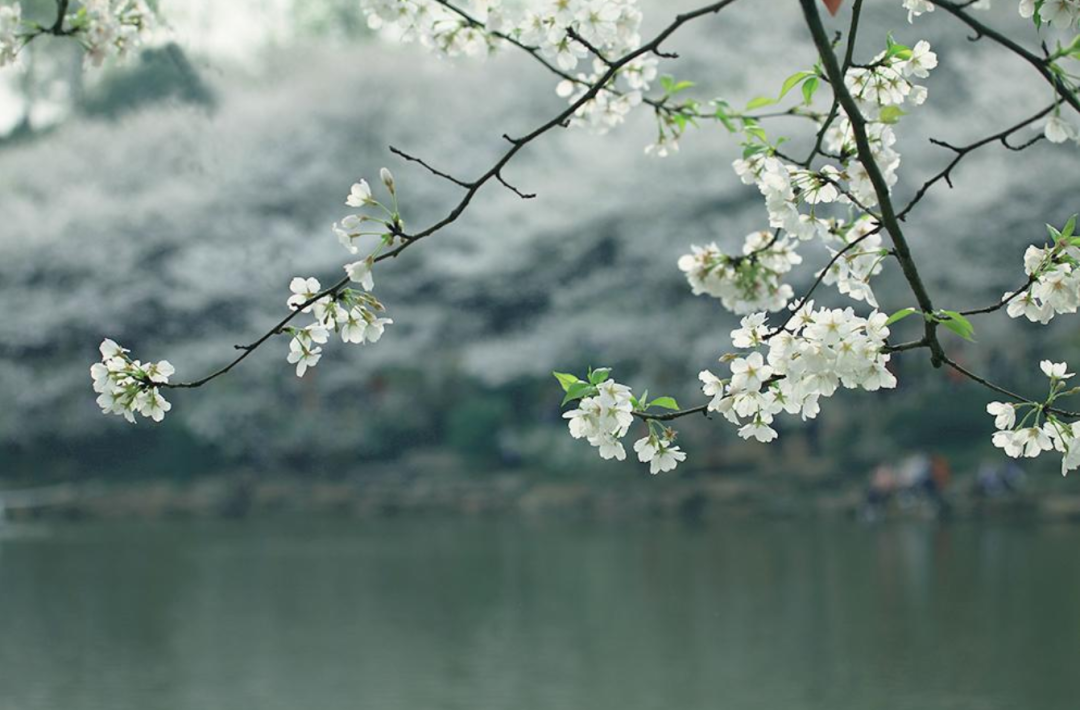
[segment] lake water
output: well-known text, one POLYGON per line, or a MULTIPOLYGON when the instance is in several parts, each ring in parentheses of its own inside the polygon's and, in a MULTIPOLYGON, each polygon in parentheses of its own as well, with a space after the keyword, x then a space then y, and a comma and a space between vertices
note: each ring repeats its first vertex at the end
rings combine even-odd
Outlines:
POLYGON ((399 521, 356 523, 268 523, 18 527, 0 533, 0 708, 7 710, 328 710, 366 708, 382 710, 689 710, 724 708, 783 710, 1075 709, 1080 703, 1080 528, 895 525, 864 527, 853 523, 741 522, 696 527, 666 522, 621 524, 399 521))

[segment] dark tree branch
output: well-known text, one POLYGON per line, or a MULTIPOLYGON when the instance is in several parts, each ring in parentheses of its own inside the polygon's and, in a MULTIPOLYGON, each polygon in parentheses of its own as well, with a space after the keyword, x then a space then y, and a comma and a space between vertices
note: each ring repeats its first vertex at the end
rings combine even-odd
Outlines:
POLYGON ((708 417, 708 405, 702 405, 691 408, 677 411, 661 413, 653 413, 636 411, 632 414, 642 420, 665 421, 670 421, 694 414, 701 414, 708 417))
POLYGON ((1075 90, 1067 85, 1061 77, 1055 74, 1049 69, 1047 60, 1036 55, 1022 47, 1014 41, 997 31, 972 17, 966 10, 967 5, 949 0, 929 0, 936 6, 955 16, 976 32, 975 39, 986 37, 1006 48, 1032 65, 1054 89, 1060 97, 1074 109, 1080 113, 1080 101, 1075 90))
POLYGON ((898 215, 897 219, 904 220, 913 208, 925 195, 931 187, 941 180, 945 180, 949 187, 953 186, 951 180, 951 173, 968 154, 984 146, 994 142, 1000 142, 1007 148, 1011 150, 1021 150, 1037 142, 1041 135, 1020 146, 1014 146, 1008 143, 1007 139, 1014 133, 1030 125, 1048 114, 1054 109, 1055 105, 1051 104, 1032 116, 1004 130, 1000 131, 968 145, 958 147, 937 139, 930 139, 931 143, 948 149, 954 152, 955 156, 944 169, 925 182, 919 189, 909 203, 898 215))
POLYGON ((390 151, 395 154, 410 162, 414 162, 419 164, 431 173, 452 183, 466 189, 470 188, 472 184, 456 178, 433 167, 423 160, 408 154, 393 146, 389 146, 390 151))
POLYGON ((1037 280, 1038 276, 1037 273, 1031 275, 1025 284, 1021 288, 992 306, 964 311, 959 312, 961 315, 966 316, 992 313, 997 311, 1009 304, 1010 302, 1024 294, 1032 287, 1037 280))
MULTIPOLYGON (((898 261, 920 308, 925 313, 934 313, 932 301, 923 283, 895 213, 888 186, 873 156, 866 130, 866 122, 855 101, 846 87, 842 70, 821 21, 816 0, 800 0, 809 29, 834 92, 851 123, 858 151, 858 159, 863 165, 873 186, 879 202, 882 224, 892 240, 898 261)), ((925 324, 925 335, 931 354, 931 363, 939 368, 944 359, 944 353, 937 338, 935 321, 928 319, 925 324)))
POLYGON ((523 192, 509 182, 500 173, 496 174, 496 178, 501 184, 520 198, 526 200, 536 198, 536 193, 527 193, 523 192))
POLYGON ((928 347, 928 344, 925 338, 894 345, 888 345, 882 349, 882 352, 887 353, 894 353, 923 348, 928 347))
MULTIPOLYGON (((673 34, 685 24, 702 17, 718 13, 737 0, 720 0, 692 11, 680 14, 651 40, 611 63, 606 71, 576 100, 560 113, 521 138, 513 138, 503 135, 512 145, 483 175, 468 184, 465 194, 459 202, 444 218, 416 234, 397 233, 405 242, 374 259, 376 263, 397 257, 413 244, 438 232, 459 219, 482 187, 492 180, 500 181, 502 170, 525 146, 555 128, 567 123, 580 108, 593 99, 622 68, 639 57, 654 52, 673 34)), ((306 308, 326 296, 336 297, 348 284, 350 279, 345 277, 299 306, 249 346, 241 346, 242 353, 223 367, 200 379, 190 382, 181 382, 161 386, 176 389, 198 388, 229 372, 273 336, 279 333, 306 308)))

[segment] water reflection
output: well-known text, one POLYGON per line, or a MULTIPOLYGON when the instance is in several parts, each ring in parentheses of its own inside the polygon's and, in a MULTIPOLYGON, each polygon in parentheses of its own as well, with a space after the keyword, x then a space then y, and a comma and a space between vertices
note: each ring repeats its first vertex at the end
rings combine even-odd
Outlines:
POLYGON ((378 523, 64 527, 46 535, 0 539, 0 708, 24 710, 266 708, 572 708, 633 710, 651 708, 1072 708, 1080 684, 1069 668, 1080 652, 1080 613, 1073 602, 1080 572, 1072 561, 1080 533, 1074 529, 894 526, 869 529, 849 524, 741 523, 692 528, 666 522, 624 526, 399 521, 378 523))

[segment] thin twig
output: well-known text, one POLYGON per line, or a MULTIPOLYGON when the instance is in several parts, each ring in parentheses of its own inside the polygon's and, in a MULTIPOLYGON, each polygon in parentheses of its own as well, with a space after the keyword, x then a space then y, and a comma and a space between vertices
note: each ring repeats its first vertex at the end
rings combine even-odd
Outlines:
POLYGON ((931 143, 951 150, 955 153, 954 157, 944 169, 925 182, 919 189, 906 207, 898 214, 897 218, 903 221, 912 209, 925 195, 932 186, 941 180, 945 180, 951 189, 951 173, 965 156, 979 148, 999 140, 1009 150, 1021 150, 1034 144, 1041 136, 1035 138, 1020 146, 1014 146, 1008 143, 1007 139, 1011 135, 1045 116, 1053 110, 1055 106, 1053 103, 1030 117, 1006 129, 990 135, 980 140, 965 146, 958 147, 937 139, 930 139, 931 143))
POLYGON ((975 31, 976 35, 975 39, 986 37, 1006 48, 1032 65, 1054 89, 1060 97, 1074 109, 1080 113, 1080 101, 1077 97, 1076 91, 1068 86, 1062 79, 1048 68, 1046 60, 1035 55, 1004 35, 974 18, 965 11, 966 5, 946 0, 929 0, 936 6, 955 16, 975 31))
POLYGON ((819 273, 811 286, 795 306, 792 306, 785 322, 762 338, 767 341, 782 332, 787 332, 787 326, 809 300, 816 289, 822 282, 834 264, 847 252, 871 236, 880 232, 881 228, 880 224, 873 229, 849 243, 835 253, 826 265, 819 273))
POLYGON ((470 188, 473 184, 454 177, 433 167, 422 159, 411 155, 391 145, 388 150, 410 162, 414 162, 419 164, 433 174, 466 189, 470 188))

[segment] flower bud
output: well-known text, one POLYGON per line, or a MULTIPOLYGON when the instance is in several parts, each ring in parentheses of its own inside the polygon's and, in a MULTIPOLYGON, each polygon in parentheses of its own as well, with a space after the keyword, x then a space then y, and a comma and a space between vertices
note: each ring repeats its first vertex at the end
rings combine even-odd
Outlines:
POLYGON ((383 167, 380 171, 380 178, 391 194, 395 194, 395 182, 392 173, 387 168, 383 167))

